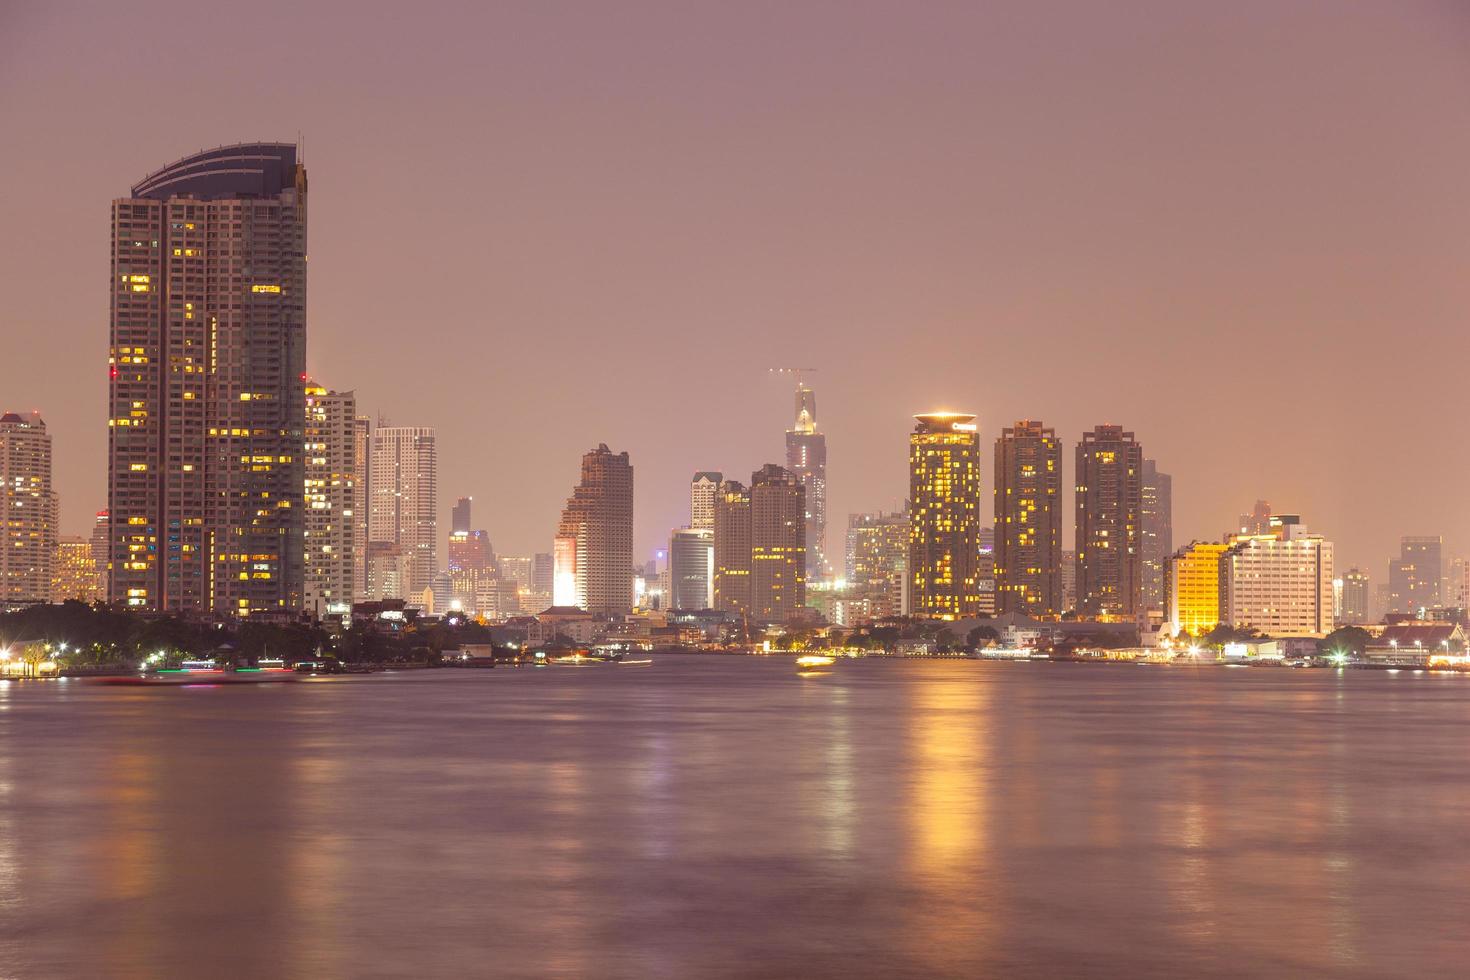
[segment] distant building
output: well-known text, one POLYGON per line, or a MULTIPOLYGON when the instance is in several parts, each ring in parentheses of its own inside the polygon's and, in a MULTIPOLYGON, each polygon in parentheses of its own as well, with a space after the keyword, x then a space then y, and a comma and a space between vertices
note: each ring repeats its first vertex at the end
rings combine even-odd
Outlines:
POLYGON ((1142 578, 1141 532, 1143 451, 1133 434, 1116 425, 1101 425, 1084 434, 1076 449, 1076 527, 1078 612, 1087 616, 1134 619, 1140 611, 1142 578))
POLYGON ((1444 600, 1448 606, 1464 610, 1470 610, 1470 561, 1462 557, 1451 560, 1446 580, 1444 600))
POLYGON ((714 581, 713 586, 714 608, 744 621, 751 615, 751 491, 740 482, 731 480, 722 482, 716 497, 713 536, 714 581))
POLYGON ((104 509, 96 512, 92 532, 89 539, 93 560, 98 573, 102 589, 101 600, 106 602, 109 590, 110 560, 110 520, 108 511, 104 509))
POLYGON ((950 620, 977 615, 980 604, 978 569, 980 512, 979 441, 974 414, 934 413, 918 415, 910 439, 910 553, 908 569, 911 615, 950 620))
POLYGON ((438 498, 436 437, 434 428, 381 426, 372 431, 369 498, 369 555, 378 557, 376 582, 370 582, 370 599, 401 598, 416 600, 418 596, 431 587, 439 571, 437 507, 438 498))
POLYGON ((1237 534, 1242 535, 1267 534, 1271 533, 1271 525, 1272 509, 1270 503, 1264 500, 1257 500, 1251 512, 1240 516, 1237 523, 1237 527, 1228 532, 1226 537, 1237 534))
POLYGON ((1144 459, 1142 472, 1140 524, 1141 534, 1140 548, 1142 576, 1140 590, 1142 608, 1145 613, 1163 614, 1167 604, 1165 588, 1165 564, 1174 551, 1172 540, 1172 476, 1158 470, 1156 460, 1144 459))
POLYGON ((302 607, 304 594, 304 467, 302 458, 306 335, 307 177, 294 144, 254 143, 210 149, 177 161, 145 177, 111 205, 111 251, 108 505, 111 515, 111 599, 137 610, 243 616, 265 613, 287 616, 302 607))
POLYGON ((714 529, 710 528, 679 528, 672 532, 668 552, 668 560, 670 571, 670 586, 669 609, 693 612, 714 608, 714 529))
POLYGON ((1388 579, 1389 593, 1389 613, 1413 613, 1419 610, 1436 608, 1441 605, 1441 581, 1443 573, 1442 554, 1442 540, 1440 536, 1406 536, 1401 539, 1401 555, 1389 563, 1388 579))
POLYGON ((908 513, 900 511, 891 513, 853 514, 849 517, 845 575, 848 590, 854 599, 868 601, 867 611, 873 619, 905 615, 904 595, 907 575, 909 532, 908 513))
POLYGON ((1176 634, 1182 631, 1198 637, 1223 622, 1221 611, 1221 560, 1230 547, 1230 543, 1207 543, 1195 542, 1173 554, 1166 565, 1168 604, 1167 620, 1170 633, 1176 634))
POLYGON ((52 593, 59 510, 52 484, 52 440, 40 415, 7 412, 0 416, 0 504, 5 520, 0 525, 0 608, 14 603, 47 602, 52 593))
POLYGON ((310 380, 305 383, 304 461, 305 533, 305 608, 318 618, 332 616, 350 617, 354 594, 356 510, 355 434, 356 404, 354 392, 334 392, 310 380))
POLYGON ((1360 625, 1375 622, 1370 613, 1371 593, 1369 576, 1356 567, 1351 567, 1343 574, 1342 613, 1339 625, 1360 625))
POLYGON ((598 615, 622 615, 631 611, 634 598, 633 567, 633 471, 627 452, 614 454, 604 443, 582 457, 581 479, 562 512, 555 541, 553 599, 555 606, 574 606, 598 615))
POLYGON ((458 497, 451 511, 451 534, 462 532, 467 533, 472 530, 472 518, 471 513, 473 497, 458 497))
POLYGON ((358 414, 353 421, 353 471, 355 476, 352 501, 353 517, 353 585, 354 603, 368 596, 367 559, 370 517, 369 497, 371 481, 371 419, 358 414))
POLYGON ((690 495, 691 508, 690 527, 696 529, 712 529, 714 525, 715 500, 720 485, 723 481, 722 473, 715 471, 701 471, 694 474, 691 482, 690 495))
POLYGON ((825 576, 828 570, 826 550, 826 482, 827 448, 825 435, 818 431, 816 417, 816 401, 814 389, 798 381, 795 397, 795 423, 786 433, 786 469, 796 477, 804 490, 806 558, 805 578, 815 581, 825 576))
POLYGON ((544 594, 547 598, 547 606, 549 606, 554 586, 554 560, 553 553, 535 553, 532 558, 532 576, 531 589, 533 594, 540 595, 544 594))
POLYGON ((994 499, 994 576, 998 611, 1050 617, 1063 611, 1061 571, 1062 517, 1062 473, 1061 444, 1053 430, 1036 421, 1022 420, 1003 430, 996 442, 994 499))
POLYGON ((1060 574, 1062 597, 1061 608, 1063 612, 1075 610, 1077 602, 1076 581, 1076 552, 1072 550, 1063 550, 1061 554, 1060 574))
POLYGON ((90 604, 105 599, 105 575, 99 572, 90 540, 78 537, 60 537, 56 541, 52 575, 52 586, 49 600, 54 603, 75 600, 90 604))
POLYGON ((751 548, 751 615, 762 622, 785 623, 806 607, 807 556, 805 538, 808 525, 804 483, 797 474, 773 464, 768 464, 753 474, 750 490, 751 548))
POLYGON ((976 613, 983 617, 993 617, 997 610, 997 588, 995 555, 996 535, 994 527, 990 525, 982 525, 977 534, 979 546, 976 563, 976 578, 978 598, 976 613))
POLYGON ((1322 635, 1333 630, 1333 545, 1319 534, 1310 534, 1303 523, 1273 516, 1273 533, 1236 536, 1221 558, 1221 621, 1234 627, 1253 627, 1270 635, 1322 635))

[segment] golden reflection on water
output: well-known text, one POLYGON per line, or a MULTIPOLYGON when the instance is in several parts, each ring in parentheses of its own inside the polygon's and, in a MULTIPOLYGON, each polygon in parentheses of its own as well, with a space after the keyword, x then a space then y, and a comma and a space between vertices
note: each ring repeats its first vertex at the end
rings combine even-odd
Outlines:
POLYGON ((987 867, 991 784, 990 686, 986 678, 973 672, 960 673, 967 665, 934 664, 918 667, 907 689, 908 744, 911 771, 906 812, 909 821, 907 879, 917 898, 906 909, 910 923, 900 934, 911 944, 910 954, 937 972, 950 973, 958 967, 952 958, 961 951, 971 954, 984 949, 992 922, 987 906, 995 898, 988 879, 995 871, 987 867))
POLYGON ((297 958, 292 967, 302 975, 318 978, 346 976, 348 967, 344 961, 345 936, 344 877, 347 861, 347 840, 333 828, 334 803, 342 794, 343 764, 339 755, 331 751, 300 752, 285 758, 293 791, 288 795, 297 832, 288 839, 286 884, 288 910, 281 924, 292 937, 291 946, 297 958))
POLYGON ((834 687, 829 695, 831 708, 827 729, 825 760, 825 793, 821 805, 825 828, 822 844, 834 859, 849 860, 853 857, 856 813, 855 798, 854 752, 851 738, 850 695, 846 687, 834 687))

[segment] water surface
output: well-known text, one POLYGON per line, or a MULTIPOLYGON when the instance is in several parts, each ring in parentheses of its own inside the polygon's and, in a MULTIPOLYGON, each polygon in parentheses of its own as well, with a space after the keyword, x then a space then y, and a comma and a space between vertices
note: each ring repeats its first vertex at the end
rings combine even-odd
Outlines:
POLYGON ((1470 678, 1401 673, 866 660, 843 662, 825 676, 797 677, 788 659, 664 656, 652 666, 413 672, 250 688, 118 689, 75 680, 0 684, 0 975, 8 977, 516 977, 1343 976, 1462 976, 1470 959, 1470 678))

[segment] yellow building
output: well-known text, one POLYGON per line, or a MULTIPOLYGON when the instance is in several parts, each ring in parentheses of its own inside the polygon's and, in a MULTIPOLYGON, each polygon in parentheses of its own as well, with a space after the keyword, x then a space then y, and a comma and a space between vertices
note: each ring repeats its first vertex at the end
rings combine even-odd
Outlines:
POLYGON ((1222 558, 1231 545, 1227 543, 1197 543, 1179 550, 1169 560, 1168 593, 1170 630, 1175 633, 1182 631, 1197 635, 1207 632, 1222 622, 1220 572, 1222 558))
POLYGON ((979 613, 979 440, 973 414, 933 413, 915 416, 917 423, 910 436, 910 490, 909 579, 911 588, 910 609, 915 616, 952 620, 979 613))
POLYGON ((70 600, 78 600, 89 604, 103 599, 105 594, 105 575, 99 571, 91 542, 78 537, 62 537, 55 543, 50 602, 58 603, 70 600))

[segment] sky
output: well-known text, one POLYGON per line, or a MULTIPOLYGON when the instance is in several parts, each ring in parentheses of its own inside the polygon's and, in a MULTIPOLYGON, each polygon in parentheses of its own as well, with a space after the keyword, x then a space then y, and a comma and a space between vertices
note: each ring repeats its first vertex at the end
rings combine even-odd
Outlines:
POLYGON ((979 415, 989 498, 992 439, 1016 418, 1041 418, 1071 447, 1083 430, 1104 422, 1126 425, 1174 479, 1175 543, 1217 538, 1260 496, 1337 541, 1340 565, 1361 564, 1379 581, 1401 534, 1444 534, 1451 554, 1470 552, 1465 382, 1470 340, 1470 6, 1462 2, 890 2, 347 4, 50 3, 0 0, 0 332, 0 407, 41 411, 52 432, 64 532, 82 534, 105 501, 109 203, 145 174, 205 146, 301 137, 310 180, 308 366, 323 384, 357 391, 361 411, 439 430, 442 527, 453 497, 469 494, 499 553, 546 551, 584 452, 603 442, 631 454, 636 474, 636 546, 643 557, 688 517, 687 480, 698 469, 740 477, 782 455, 792 384, 769 367, 811 367, 829 448, 829 551, 839 554, 847 513, 901 505, 912 414, 943 407, 979 415))

